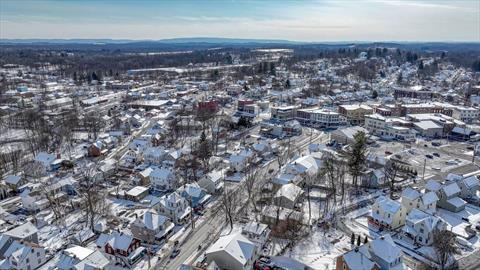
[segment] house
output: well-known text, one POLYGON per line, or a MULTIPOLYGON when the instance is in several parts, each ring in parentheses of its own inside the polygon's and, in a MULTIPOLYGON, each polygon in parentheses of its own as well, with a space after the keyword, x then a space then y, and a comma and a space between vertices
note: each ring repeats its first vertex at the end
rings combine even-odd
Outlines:
POLYGON ((210 198, 212 196, 207 194, 206 194, 205 190, 200 187, 196 182, 192 183, 186 184, 177 189, 178 193, 188 201, 189 201, 191 205, 194 209, 199 208, 203 208, 204 204, 206 204, 210 198))
POLYGON ((270 230, 267 224, 260 223, 253 221, 251 221, 245 225, 242 229, 242 234, 252 241, 259 245, 260 247, 263 246, 269 237, 271 231, 270 230))
POLYGON ((232 170, 242 172, 253 159, 254 155, 253 151, 249 150, 242 150, 240 153, 236 154, 232 154, 229 159, 229 163, 232 170))
POLYGON ((446 229, 447 225, 441 218, 422 211, 418 209, 413 209, 407 216, 406 220, 405 225, 402 230, 404 237, 402 235, 402 239, 408 239, 411 243, 425 245, 431 245, 433 242, 433 232, 436 230, 441 230, 446 229))
POLYGON ((229 235, 222 236, 211 246, 206 251, 207 262, 209 263, 213 261, 220 269, 239 270, 252 269, 254 261, 257 256, 257 251, 258 247, 252 242, 239 233, 233 233, 229 235))
POLYGON ((224 179, 223 174, 221 171, 211 171, 203 177, 197 182, 200 187, 204 189, 210 194, 215 194, 219 192, 220 192, 223 187, 224 184, 223 179, 224 179))
POLYGON ((149 164, 152 165, 156 165, 160 166, 165 158, 166 152, 162 147, 147 147, 143 153, 144 162, 149 164))
POLYGON ((141 259, 146 252, 146 248, 140 247, 140 240, 122 232, 117 232, 115 231, 110 234, 101 234, 97 240, 96 245, 112 263, 117 263, 122 264, 128 266, 132 266, 141 259))
POLYGON ((379 265, 370 259, 370 257, 365 255, 364 252, 360 252, 359 248, 355 247, 354 249, 346 253, 341 255, 336 258, 336 270, 380 270, 379 265))
POLYGON ((105 148, 104 144, 100 141, 97 141, 93 143, 88 147, 88 155, 92 157, 98 157, 102 155, 102 152, 105 148))
POLYGON ((384 184, 385 182, 385 173, 380 169, 369 169, 365 171, 364 171, 362 175, 361 176, 361 182, 362 186, 363 186, 371 188, 377 188, 384 184))
POLYGON ((407 215, 413 209, 417 209, 431 213, 434 213, 436 209, 436 205, 438 198, 435 193, 431 191, 423 194, 416 190, 410 187, 407 187, 402 191, 401 200, 402 205, 406 211, 407 215))
POLYGON ((300 157, 295 160, 287 165, 285 169, 285 173, 289 174, 305 176, 312 176, 317 174, 319 170, 322 166, 321 154, 319 153, 312 154, 300 157))
POLYGON ((454 212, 459 212, 465 209, 466 202, 460 198, 461 191, 457 183, 453 181, 453 183, 443 185, 440 189, 437 194, 440 200, 437 203, 438 207, 454 212))
POLYGON ((180 224, 184 224, 188 222, 192 210, 188 201, 175 191, 167 195, 165 195, 160 198, 160 203, 156 207, 157 212, 168 217, 172 219, 174 223, 180 224))
POLYGON ((26 211, 31 212, 38 212, 48 207, 49 203, 49 201, 37 190, 32 192, 27 188, 20 194, 20 198, 22 203, 22 206, 26 211))
POLYGON ((80 246, 75 245, 71 247, 62 251, 59 259, 56 266, 61 270, 69 270, 73 269, 80 270, 94 269, 103 270, 107 270, 110 263, 108 259, 98 250, 94 250, 80 246))
POLYGON ((160 215, 152 211, 148 211, 138 218, 130 225, 130 229, 135 237, 145 242, 151 243, 154 241, 163 241, 167 240, 170 235, 173 231, 174 225, 167 216, 160 215))
POLYGON ((138 202, 145 198, 147 196, 149 192, 149 188, 141 186, 136 186, 126 192, 125 193, 125 199, 133 201, 138 202))
POLYGON ((5 258, 5 253, 7 250, 15 240, 28 242, 32 243, 37 244, 39 243, 38 238, 38 231, 36 227, 30 222, 25 223, 7 231, 0 235, 0 259, 5 258))
POLYGON ((56 159, 55 155, 46 153, 47 152, 42 152, 38 153, 34 160, 36 164, 40 165, 41 170, 42 168, 42 173, 44 173, 57 170, 60 166, 60 164, 56 164, 54 163, 56 159))
POLYGON ((281 186, 280 188, 276 193, 274 197, 274 204, 281 207, 290 209, 294 209, 296 204, 303 193, 303 190, 299 187, 292 183, 291 183, 281 186))
POLYGON ((4 180, 7 186, 14 190, 17 190, 18 188, 19 187, 26 183, 25 178, 24 178, 20 175, 7 175, 4 180))
POLYGON ((401 249, 395 244, 391 236, 387 234, 376 239, 366 244, 365 245, 370 255, 371 260, 375 262, 379 265, 381 270, 402 270, 406 269, 406 268, 403 262, 403 258, 401 249))
POLYGON ((406 212, 402 205, 396 201, 391 200, 391 199, 384 196, 379 196, 375 201, 373 205, 371 214, 368 218, 368 222, 377 226, 381 228, 390 229, 390 230, 395 229, 403 225, 405 221, 406 212))
POLYGON ((158 168, 156 167, 150 174, 150 180, 149 178, 151 184, 154 189, 162 191, 171 190, 173 189, 175 182, 175 177, 174 173, 171 169, 163 168, 158 168))
POLYGON ((4 254, 5 259, 0 262, 0 269, 17 270, 32 269, 36 269, 42 265, 46 262, 46 252, 45 248, 35 243, 24 241, 14 240, 4 254))
POLYGON ((477 193, 480 188, 480 183, 477 177, 473 175, 468 177, 467 177, 457 181, 456 183, 457 183, 461 191, 459 196, 463 199, 467 200, 468 201, 478 201, 479 197, 478 197, 477 193))

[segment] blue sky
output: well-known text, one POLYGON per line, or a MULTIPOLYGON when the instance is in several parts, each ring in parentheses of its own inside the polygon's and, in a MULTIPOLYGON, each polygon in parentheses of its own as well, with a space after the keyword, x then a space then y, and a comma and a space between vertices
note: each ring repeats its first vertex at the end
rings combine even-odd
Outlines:
POLYGON ((243 38, 282 39, 305 41, 474 41, 480 41, 480 0, 431 1, 423 0, 283 0, 166 0, 162 1, 144 0, 31 0, 0 0, 0 38, 102 38, 125 39, 156 39, 182 37, 220 37, 243 38))

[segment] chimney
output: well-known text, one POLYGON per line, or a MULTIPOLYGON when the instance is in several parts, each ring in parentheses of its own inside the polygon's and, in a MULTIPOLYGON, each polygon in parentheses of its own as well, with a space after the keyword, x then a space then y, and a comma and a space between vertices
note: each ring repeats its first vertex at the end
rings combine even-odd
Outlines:
POLYGON ((384 236, 383 235, 379 238, 382 240, 385 240, 384 236))

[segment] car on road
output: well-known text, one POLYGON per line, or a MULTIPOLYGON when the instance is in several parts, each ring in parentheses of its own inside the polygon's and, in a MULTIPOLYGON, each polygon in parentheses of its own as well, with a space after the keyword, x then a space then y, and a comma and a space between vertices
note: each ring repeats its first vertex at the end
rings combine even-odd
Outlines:
POLYGON ((429 154, 428 154, 424 156, 428 157, 426 158, 433 159, 433 156, 429 154))
POLYGON ((433 156, 440 157, 440 154, 436 152, 432 153, 433 156))
POLYGON ((433 146, 437 146, 435 147, 441 146, 441 143, 439 142, 432 142, 431 145, 433 146))
POLYGON ((385 151, 385 155, 391 155, 392 153, 393 152, 387 151, 385 151))
POLYGON ((173 258, 177 257, 181 250, 179 249, 174 249, 171 254, 170 257, 170 258, 174 259, 173 258))

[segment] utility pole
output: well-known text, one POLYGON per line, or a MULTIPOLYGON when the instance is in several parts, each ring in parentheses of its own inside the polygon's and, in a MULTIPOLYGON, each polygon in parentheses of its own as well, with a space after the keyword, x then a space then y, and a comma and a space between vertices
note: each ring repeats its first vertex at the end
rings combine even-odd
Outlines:
POLYGON ((424 183, 425 178, 425 174, 426 164, 426 157, 424 160, 423 172, 422 175, 422 180, 424 183))

